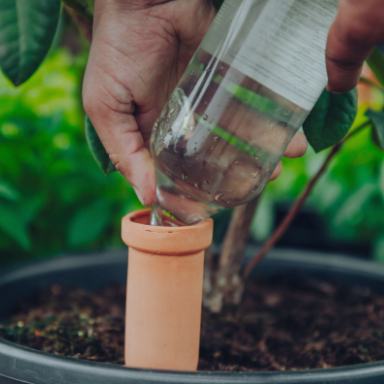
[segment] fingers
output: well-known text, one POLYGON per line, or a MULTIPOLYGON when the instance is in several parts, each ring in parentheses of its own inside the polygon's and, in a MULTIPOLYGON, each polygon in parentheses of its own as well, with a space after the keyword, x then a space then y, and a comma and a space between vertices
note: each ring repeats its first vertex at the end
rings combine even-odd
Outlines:
POLYGON ((110 58, 108 46, 104 46, 100 38, 100 31, 96 29, 94 36, 83 85, 83 97, 84 107, 97 132, 99 137, 117 170, 132 184, 141 202, 145 205, 152 205, 155 201, 155 191, 156 185, 154 168, 149 151, 144 145, 144 139, 140 132, 134 115, 135 105, 131 92, 121 80, 126 77, 125 65, 117 66, 110 58))
POLYGON ((84 107, 96 130, 112 162, 116 168, 133 186, 136 193, 142 204, 148 206, 154 204, 155 200, 155 191, 156 185, 154 168, 149 151, 144 145, 144 141, 142 136, 138 130, 136 120, 132 114, 120 112, 109 107, 108 102, 102 101, 96 97, 92 96, 102 93, 90 85, 86 76, 84 84, 84 107))
POLYGON ((290 158, 294 158, 303 156, 306 152, 307 148, 307 141, 305 135, 301 132, 297 132, 291 141, 286 150, 284 154, 285 157, 290 158))
MULTIPOLYGON (((301 132, 297 132, 288 146, 284 154, 285 157, 292 158, 300 157, 304 155, 307 149, 307 141, 304 134, 301 132)), ((281 161, 280 161, 272 174, 270 178, 270 182, 271 181, 277 178, 280 174, 282 170, 282 165, 281 161)))
POLYGON ((277 178, 280 174, 282 170, 282 162, 280 161, 273 172, 269 180, 270 181, 271 181, 277 178))
POLYGON ((328 75, 328 84, 327 89, 332 92, 340 93, 352 89, 358 82, 364 62, 372 51, 375 45, 381 43, 384 39, 384 3, 380 0, 340 0, 338 14, 329 32, 326 50, 326 63, 328 75))

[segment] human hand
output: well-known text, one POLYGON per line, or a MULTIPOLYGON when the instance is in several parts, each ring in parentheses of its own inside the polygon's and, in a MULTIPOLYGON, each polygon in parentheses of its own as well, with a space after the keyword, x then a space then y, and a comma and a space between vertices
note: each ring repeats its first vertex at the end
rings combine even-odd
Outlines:
POLYGON ((384 42, 384 2, 381 0, 339 0, 339 10, 336 18, 330 29, 328 37, 326 52, 326 61, 329 81, 327 88, 329 91, 339 93, 347 91, 353 88, 357 83, 359 79, 364 61, 366 60, 376 45, 384 42))
POLYGON ((83 92, 84 107, 116 169, 132 184, 139 198, 144 205, 152 205, 155 201, 155 174, 149 151, 149 141, 152 127, 162 108, 173 90, 214 17, 214 7, 206 0, 165 1, 161 0, 96 0, 95 5, 93 39, 84 81, 83 92))
MULTIPOLYGON (((204 0, 96 0, 92 44, 84 81, 83 92, 84 107, 116 169, 132 184, 141 202, 148 206, 155 202, 155 174, 149 151, 149 141, 152 127, 202 39, 215 15, 214 9, 210 1, 204 0)), ((306 141, 303 134, 298 133, 292 141, 284 155, 288 157, 297 157, 303 155, 306 149, 306 141)), ((281 163, 273 173, 271 179, 276 178, 281 170, 281 163)))

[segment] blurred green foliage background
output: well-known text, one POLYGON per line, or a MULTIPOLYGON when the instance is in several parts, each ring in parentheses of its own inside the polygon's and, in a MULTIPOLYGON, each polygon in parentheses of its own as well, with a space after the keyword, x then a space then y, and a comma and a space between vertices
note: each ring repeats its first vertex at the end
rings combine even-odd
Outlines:
POLYGON ((140 204, 131 188, 118 173, 106 177, 101 171, 90 153, 84 134, 84 114, 81 101, 81 85, 87 59, 86 50, 73 56, 66 47, 58 47, 51 52, 40 69, 25 84, 15 88, 4 76, 0 76, 0 264, 61 253, 122 246, 119 230, 120 219, 127 212, 140 208, 140 204))
MULTIPOLYGON (((70 252, 82 252, 100 249, 121 247, 120 232, 120 221, 123 214, 141 207, 132 189, 118 172, 105 177, 94 160, 88 148, 84 133, 84 114, 81 101, 81 85, 86 63, 88 47, 84 44, 76 42, 76 50, 66 34, 69 30, 66 26, 40 69, 22 86, 16 88, 0 73, 0 264, 70 252)), ((373 245, 373 256, 384 261, 384 154, 372 142, 370 130, 365 130, 350 140, 332 162, 327 172, 321 179, 306 205, 322 216, 327 224, 327 235, 335 241, 367 242, 373 245)), ((299 159, 284 159, 283 173, 277 180, 270 183, 264 194, 252 226, 252 236, 259 242, 264 241, 273 229, 276 206, 283 203, 291 203, 299 194, 305 184, 321 165, 328 151, 316 155, 310 147, 306 155, 299 159)), ((381 109, 384 103, 382 93, 372 88, 369 100, 360 101, 358 123, 362 118, 367 107, 381 109)))

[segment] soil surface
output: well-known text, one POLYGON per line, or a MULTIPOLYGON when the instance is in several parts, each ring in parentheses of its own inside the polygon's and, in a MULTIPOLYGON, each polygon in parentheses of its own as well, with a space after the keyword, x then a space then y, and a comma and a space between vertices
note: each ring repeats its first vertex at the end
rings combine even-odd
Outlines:
MULTIPOLYGON (((373 293, 366 289, 351 289, 321 281, 304 279, 296 275, 287 281, 282 278, 266 279, 260 278, 248 285, 242 304, 237 307, 226 307, 220 315, 213 315, 204 310, 202 318, 202 328, 199 370, 247 371, 252 370, 262 371, 289 370, 335 367, 384 360, 384 297, 373 293)), ((22 304, 18 312, 8 319, 0 319, 0 337, 35 349, 76 358, 123 365, 125 286, 112 286, 96 293, 55 285, 42 291, 32 299, 22 304)))

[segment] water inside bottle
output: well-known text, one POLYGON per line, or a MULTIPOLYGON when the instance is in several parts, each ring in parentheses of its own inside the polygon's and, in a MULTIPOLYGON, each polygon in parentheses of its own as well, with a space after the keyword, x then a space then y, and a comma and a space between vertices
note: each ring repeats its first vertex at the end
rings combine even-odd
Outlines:
MULTIPOLYGON (((186 224, 194 224, 223 209, 243 204, 255 198, 265 186, 293 135, 301 125, 303 118, 303 110, 260 84, 222 62, 212 65, 212 59, 210 65, 199 64, 200 73, 195 69, 184 75, 161 114, 155 125, 151 143, 151 151, 155 164, 157 179, 157 205, 154 209, 153 221, 159 223, 158 217, 166 211, 169 216, 186 224)), ((203 51, 197 57, 204 57, 203 51)))

